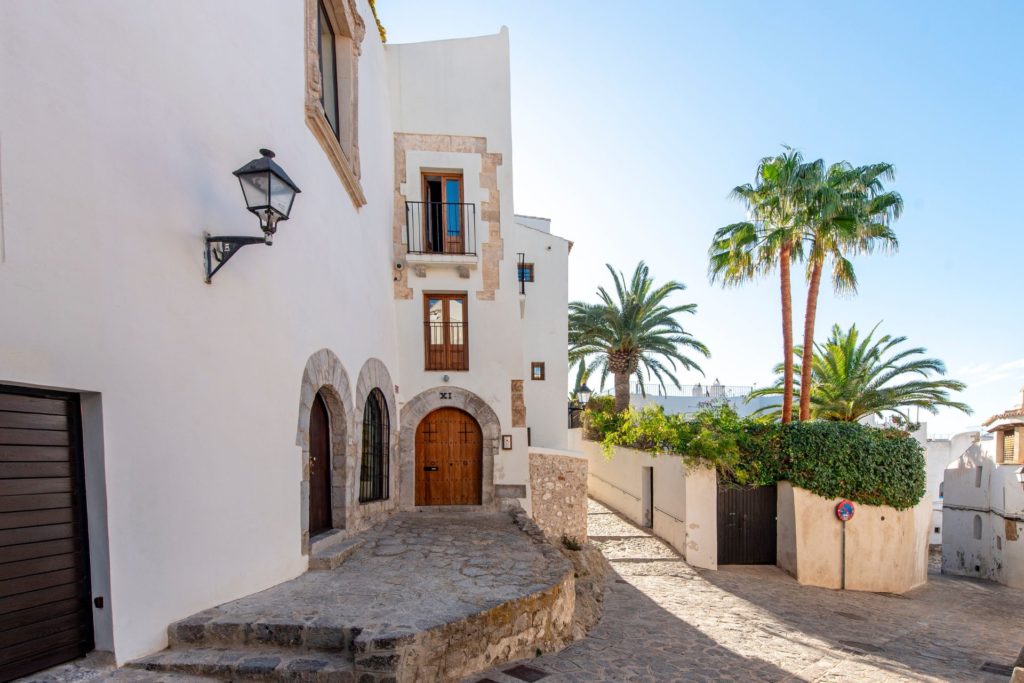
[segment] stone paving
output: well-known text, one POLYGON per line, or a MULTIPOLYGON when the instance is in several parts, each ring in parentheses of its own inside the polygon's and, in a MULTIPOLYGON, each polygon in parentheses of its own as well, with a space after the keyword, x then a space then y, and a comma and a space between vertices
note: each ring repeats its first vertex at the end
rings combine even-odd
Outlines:
POLYGON ((729 566, 713 572, 691 568, 668 545, 591 500, 589 515, 590 539, 603 548, 615 571, 605 601, 605 615, 588 637, 562 651, 518 663, 536 672, 504 666, 469 678, 467 682, 520 683, 524 680, 597 682, 656 681, 857 681, 1005 681, 1024 640, 1024 592, 988 582, 931 574, 927 585, 902 596, 838 591, 803 586, 775 567, 729 566), (997 674, 981 670, 994 663, 997 674))
POLYGON ((460 511, 399 513, 375 528, 358 534, 358 547, 335 569, 309 572, 264 591, 204 611, 173 624, 169 629, 172 647, 114 671, 109 662, 77 662, 31 677, 33 683, 79 683, 92 680, 182 683, 201 680, 406 681, 456 680, 472 672, 544 649, 556 649, 572 638, 574 567, 556 547, 544 541, 540 530, 519 510, 504 512, 460 511))

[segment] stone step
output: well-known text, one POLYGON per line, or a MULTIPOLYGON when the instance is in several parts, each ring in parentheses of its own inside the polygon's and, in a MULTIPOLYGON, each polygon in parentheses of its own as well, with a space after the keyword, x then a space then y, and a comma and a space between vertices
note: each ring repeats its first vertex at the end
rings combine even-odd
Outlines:
MULTIPOLYGON (((320 651, 306 651, 278 648, 201 648, 169 649, 132 662, 127 667, 144 672, 189 676, 211 677, 215 680, 244 680, 332 682, 349 682, 355 680, 353 658, 347 653, 320 651)), ((187 680, 166 678, 169 683, 187 680)))
POLYGON ((210 683, 223 680, 224 679, 205 676, 200 676, 162 671, 152 671, 130 668, 121 668, 104 676, 101 680, 106 681, 117 681, 123 683, 210 683))
POLYGON ((323 545, 315 544, 311 549, 309 557, 309 570, 331 570, 337 568, 357 550, 365 544, 365 538, 349 538, 323 545))
POLYGON ((219 614, 213 609, 176 622, 168 628, 170 648, 218 647, 223 648, 246 647, 274 647, 301 650, 322 650, 332 652, 348 652, 352 649, 354 640, 361 632, 360 627, 350 627, 323 620, 304 621, 300 619, 266 618, 255 620, 244 614, 239 615, 219 614))

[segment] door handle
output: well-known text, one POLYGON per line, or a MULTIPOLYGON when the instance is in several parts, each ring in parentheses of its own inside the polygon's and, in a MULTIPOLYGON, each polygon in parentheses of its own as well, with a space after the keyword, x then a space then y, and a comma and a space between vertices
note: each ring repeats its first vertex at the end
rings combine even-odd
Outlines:
POLYGON ((424 465, 423 470, 429 472, 434 472, 439 470, 439 467, 435 466, 425 466, 424 465))

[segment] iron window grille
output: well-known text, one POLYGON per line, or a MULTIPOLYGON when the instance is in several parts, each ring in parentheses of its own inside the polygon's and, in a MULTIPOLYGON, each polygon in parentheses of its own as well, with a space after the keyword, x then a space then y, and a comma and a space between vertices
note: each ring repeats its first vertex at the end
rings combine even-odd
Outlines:
POLYGON ((525 262, 525 254, 521 252, 517 254, 517 279, 519 283, 519 294, 525 294, 525 283, 530 282, 534 282, 534 264, 525 262))
POLYGON ((363 415, 362 448, 362 459, 360 473, 360 490, 359 499, 360 503, 387 499, 389 495, 389 453, 390 429, 388 409, 382 392, 375 388, 370 392, 366 402, 363 415))

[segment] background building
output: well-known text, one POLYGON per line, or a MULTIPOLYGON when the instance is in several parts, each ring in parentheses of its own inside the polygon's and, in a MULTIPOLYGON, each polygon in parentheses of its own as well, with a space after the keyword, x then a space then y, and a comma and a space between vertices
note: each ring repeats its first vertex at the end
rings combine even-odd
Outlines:
POLYGON ((943 485, 942 572, 981 577, 1016 587, 1024 587, 1024 509, 1024 478, 1021 473, 1024 460, 1017 445, 1024 431, 1024 391, 1020 406, 991 417, 982 424, 989 433, 970 443, 946 469, 943 485))

